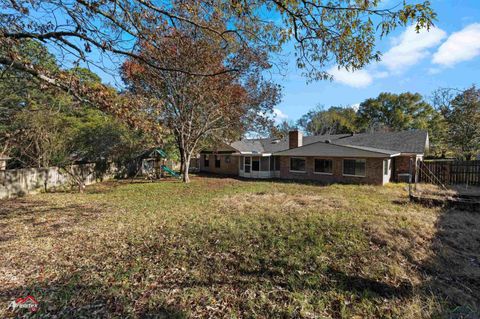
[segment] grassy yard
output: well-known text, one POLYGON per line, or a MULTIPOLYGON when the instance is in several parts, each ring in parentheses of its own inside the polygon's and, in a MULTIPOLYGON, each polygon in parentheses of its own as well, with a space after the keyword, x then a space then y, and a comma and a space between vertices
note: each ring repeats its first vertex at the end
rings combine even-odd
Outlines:
POLYGON ((385 187, 345 185, 320 186, 294 183, 244 181, 214 178, 195 178, 188 186, 175 181, 149 183, 108 182, 89 187, 85 194, 43 194, 0 202, 0 318, 18 315, 5 310, 9 301, 30 294, 40 302, 40 309, 31 316, 51 318, 151 317, 304 318, 347 318, 358 317, 409 318, 453 316, 458 319, 467 314, 473 317, 480 304, 480 214, 423 207, 408 202, 404 185, 389 185, 385 187))

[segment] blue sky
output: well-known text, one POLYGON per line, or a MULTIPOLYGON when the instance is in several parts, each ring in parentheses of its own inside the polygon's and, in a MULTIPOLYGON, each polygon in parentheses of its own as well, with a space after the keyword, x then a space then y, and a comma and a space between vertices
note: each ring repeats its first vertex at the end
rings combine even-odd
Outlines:
MULTIPOLYGON (((334 77, 335 81, 320 81, 307 84, 307 80, 301 76, 301 71, 296 69, 291 45, 286 47, 282 55, 291 61, 286 76, 274 74, 272 79, 283 87, 282 101, 275 109, 277 121, 285 120, 295 121, 305 113, 319 105, 326 107, 333 106, 349 106, 356 105, 368 98, 377 96, 382 92, 390 92, 399 93, 407 91, 422 93, 427 99, 436 88, 443 87, 464 88, 474 84, 480 85, 480 0, 431 0, 433 8, 439 16, 434 29, 416 34, 412 28, 399 28, 377 43, 377 49, 384 53, 382 61, 367 66, 362 70, 352 73, 337 69, 335 65, 326 67, 334 77)), ((122 62, 104 60, 100 65, 112 67, 111 73, 91 65, 89 66, 102 77, 102 81, 121 88, 117 68, 122 62)), ((391 7, 404 0, 384 0, 383 7, 391 7)))
MULTIPOLYGON (((420 93, 427 97, 437 88, 442 87, 464 88, 475 83, 480 85, 480 0, 432 0, 432 5, 438 16, 435 29, 417 34, 411 29, 398 29, 378 42, 378 49, 385 54, 381 62, 372 64, 360 71, 353 73, 338 71, 334 65, 329 68, 334 76, 334 82, 324 81, 307 84, 300 71, 291 66, 286 77, 274 76, 275 80, 283 86, 283 100, 277 107, 277 120, 289 120, 294 121, 311 109, 318 105, 329 106, 344 106, 355 105, 370 97, 375 97, 382 92, 391 92, 398 93, 408 91, 420 93)), ((395 4, 397 0, 387 0, 388 4, 395 4)))

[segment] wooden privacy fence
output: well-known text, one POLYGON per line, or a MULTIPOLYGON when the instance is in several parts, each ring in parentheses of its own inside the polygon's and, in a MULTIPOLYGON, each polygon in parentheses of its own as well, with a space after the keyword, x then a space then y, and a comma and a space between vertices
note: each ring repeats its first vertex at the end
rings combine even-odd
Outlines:
POLYGON ((436 184, 450 185, 463 184, 480 186, 480 160, 475 160, 473 161, 424 161, 419 163, 418 170, 419 182, 424 182, 436 184))

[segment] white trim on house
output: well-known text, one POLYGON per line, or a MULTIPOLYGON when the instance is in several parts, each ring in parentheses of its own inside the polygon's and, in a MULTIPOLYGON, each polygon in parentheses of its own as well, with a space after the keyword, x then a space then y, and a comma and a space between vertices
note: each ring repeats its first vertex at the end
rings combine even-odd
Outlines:
POLYGON ((272 156, 272 153, 267 153, 249 152, 235 152, 237 153, 233 153, 230 155, 241 156, 250 156, 267 157, 272 156))
MULTIPOLYGON (((266 179, 278 177, 280 176, 279 171, 272 171, 270 166, 271 162, 270 156, 268 159, 269 163, 269 170, 262 170, 261 156, 258 154, 254 154, 250 155, 248 154, 240 156, 239 165, 239 169, 238 173, 240 177, 256 179, 266 179), (255 157, 259 158, 259 170, 255 171, 252 169, 253 165, 253 158, 255 157), (245 162, 246 158, 250 158, 250 172, 245 172, 245 162), (243 170, 241 164, 241 163, 243 163, 243 170)), ((268 156, 263 156, 266 157, 268 156)))
POLYGON ((385 158, 382 162, 383 168, 383 172, 382 170, 383 175, 382 178, 383 182, 382 184, 384 185, 390 182, 392 175, 392 165, 393 159, 387 158, 385 158), (387 170, 387 174, 385 174, 385 170, 387 170))

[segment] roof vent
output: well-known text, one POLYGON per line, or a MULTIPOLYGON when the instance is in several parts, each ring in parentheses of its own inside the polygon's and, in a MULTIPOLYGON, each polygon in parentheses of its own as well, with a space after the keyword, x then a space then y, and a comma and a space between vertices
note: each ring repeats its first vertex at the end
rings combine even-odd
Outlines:
POLYGON ((274 141, 273 139, 271 143, 274 144, 278 144, 280 141, 280 139, 274 139, 274 141))
POLYGON ((326 142, 325 143, 329 144, 332 142, 330 141, 332 140, 328 139, 324 141, 326 142))

